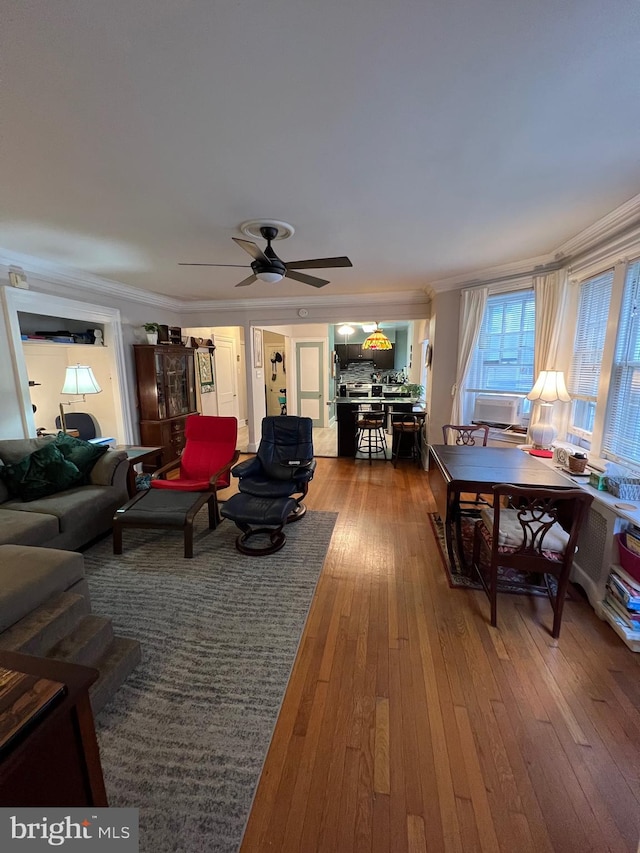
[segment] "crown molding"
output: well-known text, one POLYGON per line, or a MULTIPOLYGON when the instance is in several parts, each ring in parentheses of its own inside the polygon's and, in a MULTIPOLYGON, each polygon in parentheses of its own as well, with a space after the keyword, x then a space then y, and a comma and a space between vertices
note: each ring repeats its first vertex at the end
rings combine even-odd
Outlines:
POLYGON ((401 304, 408 305, 429 305, 430 299, 425 289, 411 291, 396 291, 380 293, 363 293, 343 295, 335 295, 301 296, 281 298, 265 297, 252 299, 208 300, 181 303, 180 311, 182 315, 211 311, 222 312, 235 312, 245 310, 252 313, 255 309, 297 309, 301 307, 328 309, 332 308, 345 309, 357 308, 361 314, 364 305, 369 313, 372 306, 381 306, 401 304))
POLYGON ((24 270, 30 278, 102 295, 106 294, 113 297, 167 310, 180 311, 184 303, 174 298, 129 286, 117 281, 101 277, 36 257, 13 252, 0 248, 0 264, 8 267, 17 266, 24 270))
POLYGON ((83 291, 135 302, 145 306, 174 311, 181 315, 190 315, 204 312, 229 313, 245 312, 251 314, 262 309, 277 310, 297 309, 301 306, 329 309, 359 308, 360 312, 364 303, 368 307, 401 304, 414 306, 429 305, 430 299, 425 289, 410 291, 340 295, 301 296, 282 298, 267 297, 239 299, 185 301, 129 286, 119 282, 63 266, 54 262, 0 248, 0 265, 21 267, 31 280, 38 280, 83 291))
POLYGON ((611 238, 607 239, 599 244, 592 247, 567 263, 567 270, 572 281, 582 278, 608 266, 613 266, 617 263, 627 261, 640 256, 640 221, 611 238))
POLYGON ((559 268, 560 265, 552 253, 526 259, 519 261, 490 267, 471 273, 466 273, 434 281, 429 286, 434 295, 443 292, 488 284, 498 280, 504 281, 520 279, 528 275, 532 276, 559 268))
POLYGON ((262 298, 185 301, 63 266, 58 263, 0 248, 0 265, 20 267, 32 278, 86 292, 104 295, 186 315, 214 311, 221 314, 253 313, 263 309, 284 311, 302 306, 326 309, 358 309, 361 314, 363 306, 372 311, 378 306, 402 304, 409 306, 427 306, 437 293, 501 282, 517 281, 527 277, 565 267, 574 275, 599 263, 610 263, 630 257, 640 244, 640 193, 547 254, 435 280, 420 289, 413 291, 335 295, 300 296, 284 298, 262 298))
POLYGON ((588 252, 596 247, 617 237, 628 230, 640 224, 640 194, 633 197, 628 201, 560 245, 553 254, 555 259, 569 262, 578 256, 588 252))

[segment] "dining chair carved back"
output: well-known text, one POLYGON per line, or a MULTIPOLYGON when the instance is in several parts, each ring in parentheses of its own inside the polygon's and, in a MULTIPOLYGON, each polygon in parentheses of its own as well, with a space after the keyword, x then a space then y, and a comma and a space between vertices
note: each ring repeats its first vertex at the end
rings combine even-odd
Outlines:
POLYGON ((481 442, 482 446, 486 446, 488 441, 489 429, 487 425, 480 424, 462 425, 447 424, 442 427, 444 444, 454 444, 458 446, 474 446, 481 442))
MULTIPOLYGON (((475 446, 480 445, 486 447, 488 439, 489 427, 485 425, 474 424, 468 425, 461 425, 447 424, 442 427, 444 443, 459 446, 475 446)), ((464 514, 469 514, 476 515, 479 508, 491 504, 487 499, 476 493, 475 499, 460 500, 460 511, 464 514)))
POLYGON ((580 489, 563 489, 537 488, 500 484, 493 487, 493 508, 485 508, 475 525, 472 564, 490 600, 492 626, 497 626, 497 601, 499 568, 514 569, 543 576, 554 614, 552 632, 554 639, 559 636, 565 598, 580 530, 594 496, 580 489), (481 554, 483 550, 489 554, 488 578, 481 567, 481 554))

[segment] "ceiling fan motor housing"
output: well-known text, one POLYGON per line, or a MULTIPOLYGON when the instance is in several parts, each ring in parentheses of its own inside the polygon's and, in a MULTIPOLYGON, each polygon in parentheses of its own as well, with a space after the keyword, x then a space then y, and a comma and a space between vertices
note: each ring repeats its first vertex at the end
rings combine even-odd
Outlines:
POLYGON ((269 258, 271 262, 267 265, 256 260, 251 262, 251 267, 254 274, 257 275, 260 273, 271 272, 276 273, 283 277, 285 275, 286 269, 284 263, 277 258, 273 259, 269 258))
POLYGON ((271 226, 265 226, 260 229, 263 238, 268 242, 263 254, 270 261, 269 266, 258 260, 255 260, 250 264, 254 274, 269 272, 270 273, 276 273, 283 277, 286 272, 286 266, 276 254, 271 245, 271 241, 275 239, 278 233, 278 229, 271 226))

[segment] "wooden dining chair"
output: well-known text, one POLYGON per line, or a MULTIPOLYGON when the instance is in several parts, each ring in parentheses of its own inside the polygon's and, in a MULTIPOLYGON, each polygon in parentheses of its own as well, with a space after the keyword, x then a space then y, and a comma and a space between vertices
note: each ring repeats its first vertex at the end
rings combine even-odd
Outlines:
POLYGON ((481 424, 461 425, 447 424, 442 426, 444 444, 449 444, 450 437, 455 436, 454 444, 460 446, 474 446, 481 441, 482 446, 486 446, 488 441, 489 429, 487 425, 481 424))
POLYGON ((554 614, 552 632, 553 639, 559 636, 565 599, 580 529, 594 496, 580 489, 561 489, 537 488, 500 484, 493 487, 494 498, 493 507, 484 509, 475 525, 472 564, 490 601, 492 627, 497 625, 497 610, 498 576, 500 568, 514 569, 543 576, 554 614), (483 548, 490 556, 488 578, 483 572, 480 561, 483 548), (555 585, 550 584, 549 577, 555 578, 555 585))
MULTIPOLYGON (((455 437, 454 445, 459 446, 481 446, 486 447, 490 428, 486 425, 480 424, 461 425, 447 424, 442 427, 444 444, 449 444, 450 437, 455 437)), ((491 502, 478 493, 473 499, 469 498, 459 501, 459 510, 462 515, 469 515, 477 517, 479 511, 482 507, 491 506, 491 502)), ((463 566, 465 562, 461 543, 459 543, 460 559, 463 566)))

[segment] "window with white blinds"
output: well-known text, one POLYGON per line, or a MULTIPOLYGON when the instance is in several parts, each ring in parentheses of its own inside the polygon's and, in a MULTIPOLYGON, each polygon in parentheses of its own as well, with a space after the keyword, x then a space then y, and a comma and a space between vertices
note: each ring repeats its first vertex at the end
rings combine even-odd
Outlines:
POLYGON ((572 398, 571 421, 570 432, 580 435, 590 434, 593 430, 601 367, 613 281, 613 268, 583 282, 580 288, 577 322, 572 361, 569 376, 568 389, 572 398))
POLYGON ((626 276, 609 391, 603 443, 603 450, 607 455, 624 462, 640 464, 640 259, 629 265, 626 276))
POLYGON ((533 290, 523 290, 514 292, 490 295, 487 299, 481 330, 465 389, 473 392, 499 392, 526 395, 533 386, 533 369, 535 326, 535 299, 533 290))

